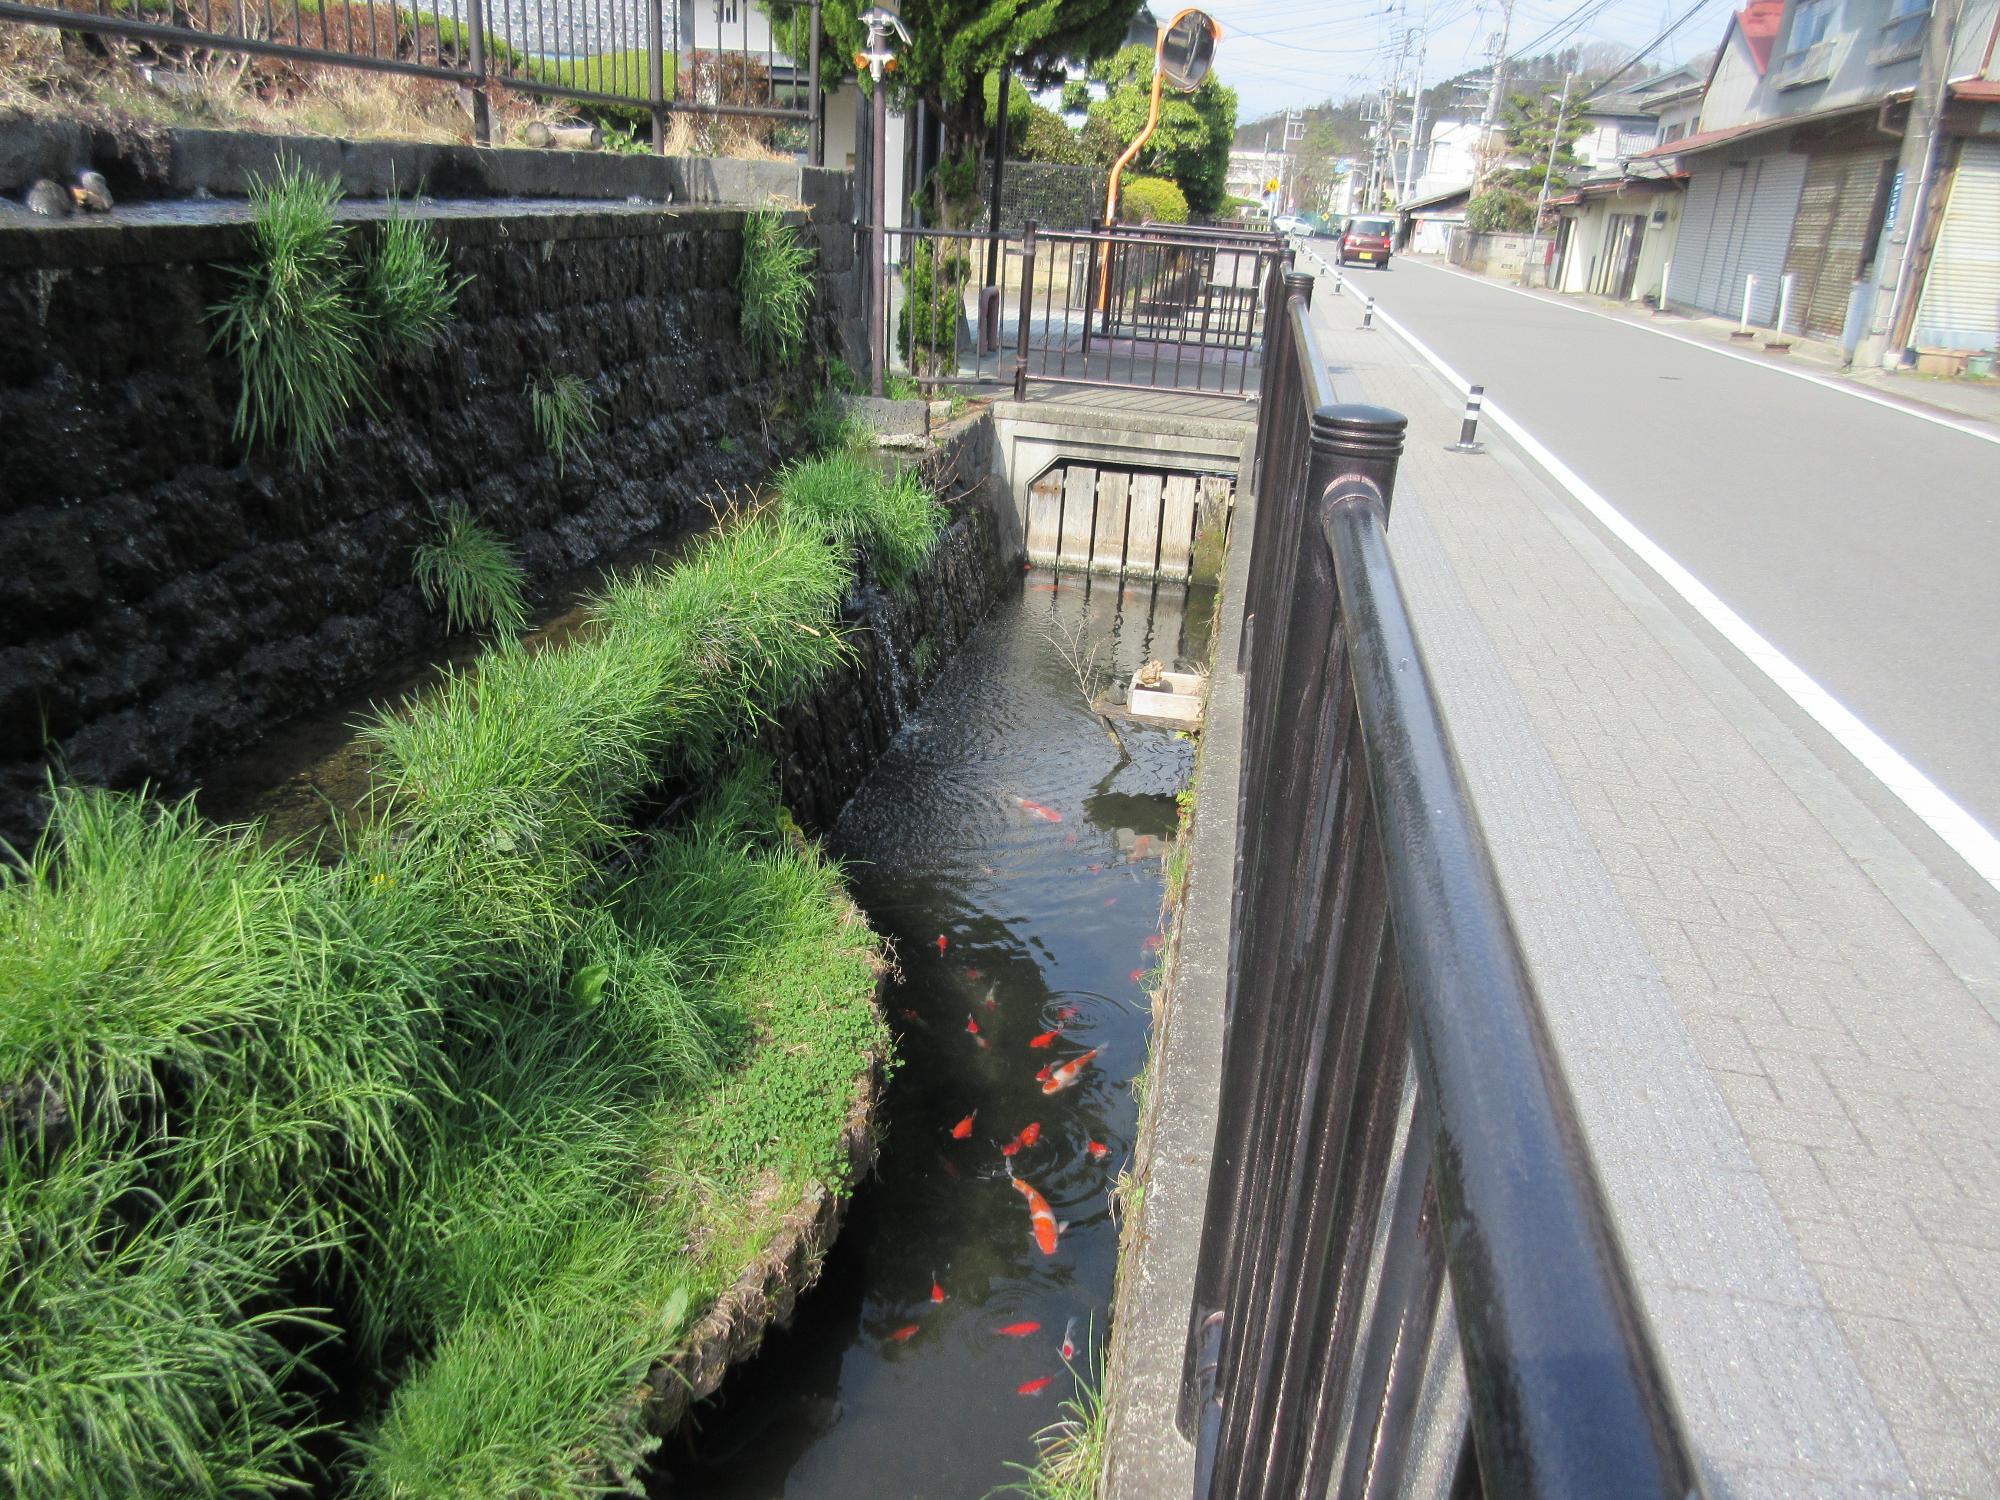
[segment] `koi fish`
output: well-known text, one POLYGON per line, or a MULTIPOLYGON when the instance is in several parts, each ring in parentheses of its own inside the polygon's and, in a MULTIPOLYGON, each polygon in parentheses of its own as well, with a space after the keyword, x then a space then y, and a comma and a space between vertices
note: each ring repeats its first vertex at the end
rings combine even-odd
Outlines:
POLYGON ((981 971, 975 967, 968 967, 965 971, 965 977, 970 981, 977 982, 983 977, 981 971))
POLYGON ((1031 585, 1031 591, 1042 592, 1058 592, 1057 585, 1050 584, 1031 585))
POLYGON ((946 1293, 934 1276, 930 1299, 933 1304, 942 1304, 946 1299, 946 1293))
POLYGON ((1136 968, 1130 972, 1129 979, 1136 984, 1143 983, 1148 972, 1145 968, 1136 968))
POLYGON ((967 1018, 966 1031, 970 1034, 978 1036, 980 1029, 975 1019, 969 1012, 967 1018))
POLYGON ((1017 796, 1014 800, 1016 805, 1021 811, 1041 820, 1053 824, 1062 823, 1061 813, 1042 804, 1017 796))
POLYGON ((1109 1147, 1095 1140, 1087 1142, 1086 1150, 1088 1155, 1094 1160, 1100 1161, 1109 1155, 1109 1147))
POLYGON ((1051 1063, 1045 1065, 1037 1071, 1035 1077, 1037 1082, 1046 1082, 1052 1072, 1055 1065, 1051 1063))
POLYGON ((1073 829, 1067 832, 1064 841, 1066 845, 1074 845, 1078 843, 1079 839, 1079 835, 1077 831, 1073 829))
POLYGON ((994 1330, 997 1334, 1016 1338, 1025 1337, 1039 1331, 1041 1324, 1036 1321, 1021 1321, 999 1327, 994 1330))
POLYGON ((1075 1346, 1073 1342, 1073 1331, 1075 1318, 1071 1317, 1066 1324, 1060 1351, 1062 1357, 1066 1360, 1073 1360, 1075 1353, 1075 1346))
POLYGON ((1058 1026, 1031 1039, 1028 1045, 1032 1048, 1040 1049, 1049 1047, 1062 1033, 1062 1028, 1058 1026))
POLYGON ((977 1111, 975 1110, 964 1117, 950 1129, 950 1137, 956 1140, 962 1140, 968 1138, 972 1130, 977 1111))
POLYGON ((1052 1383, 1053 1377, 1044 1376, 1025 1382, 1017 1388, 1017 1394, 1021 1396, 1033 1396, 1038 1394, 1052 1383))
POLYGON ((1057 1247, 1061 1228, 1045 1198, 1029 1184, 1017 1178, 1013 1178, 1010 1172, 1010 1180, 1017 1191, 1023 1195, 1028 1205, 1034 1242, 1044 1255, 1053 1256, 1057 1247))
POLYGON ((889 1335, 890 1340, 899 1343, 907 1342, 911 1338, 919 1331, 920 1325, 913 1323, 897 1329, 889 1335))
POLYGON ((957 1165, 949 1159, 941 1159, 940 1164, 947 1176, 954 1180, 958 1179, 960 1175, 957 1165))
POLYGON ((983 1006, 990 1010, 997 1009, 996 989, 998 985, 990 985, 982 1001, 983 1006))
POLYGON ((1053 1094, 1069 1087, 1076 1083, 1084 1067, 1097 1055, 1098 1049, 1093 1049, 1079 1057, 1054 1068, 1042 1085, 1044 1094, 1053 1094))
POLYGON ((1000 1149, 1003 1157, 1012 1157, 1022 1149, 1034 1145, 1039 1138, 1040 1128, 1038 1121, 1031 1123, 1000 1149))
POLYGON ((1095 875, 1101 873, 1103 868, 1102 864, 1092 864, 1087 867, 1089 873, 1095 875))
POLYGON ((1156 952, 1163 948, 1165 941, 1164 935, 1158 932, 1154 932, 1146 937, 1142 944, 1143 951, 1156 952))
POLYGON ((1065 1022, 1076 1019, 1080 1014, 1079 1008, 1072 1004, 1062 1006, 1057 1013, 1057 1020, 1065 1022))
POLYGON ((938 951, 941 955, 946 951, 948 944, 945 934, 940 934, 936 940, 936 944, 938 951))

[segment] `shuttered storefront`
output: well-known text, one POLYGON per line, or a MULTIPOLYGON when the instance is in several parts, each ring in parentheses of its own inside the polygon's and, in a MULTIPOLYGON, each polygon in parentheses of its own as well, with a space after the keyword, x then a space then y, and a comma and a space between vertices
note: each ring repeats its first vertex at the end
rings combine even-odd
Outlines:
POLYGON ((1775 319, 1779 287, 1807 165, 1805 156, 1775 153, 1728 165, 1719 173, 1692 172, 1688 202, 1676 248, 1674 277, 1677 300, 1688 299, 1706 311, 1733 316, 1741 311, 1745 277, 1754 274, 1757 283, 1751 304, 1751 320, 1769 326, 1775 319), (1713 197, 1702 203, 1704 187, 1713 197))
POLYGON ((1894 169, 1894 152, 1872 145, 1813 154, 1807 167, 1784 272, 1795 277, 1790 332, 1832 339, 1842 334, 1852 284, 1873 251, 1869 242, 1872 217, 1888 173, 1894 169))
POLYGON ((1990 351, 2000 344, 2000 140, 1968 140, 1963 143, 1943 221, 1928 267, 1913 334, 1915 346, 1990 351))

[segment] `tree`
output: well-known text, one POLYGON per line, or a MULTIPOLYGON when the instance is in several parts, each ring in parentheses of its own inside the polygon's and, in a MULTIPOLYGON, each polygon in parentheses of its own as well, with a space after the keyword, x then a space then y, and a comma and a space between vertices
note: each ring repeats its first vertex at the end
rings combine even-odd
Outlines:
POLYGON ((1339 168, 1340 159, 1353 156, 1333 119, 1327 115, 1308 117, 1303 135, 1294 147, 1292 180, 1299 205, 1309 211, 1324 212, 1332 207, 1334 195, 1345 175, 1339 168))
MULTIPOLYGON (((1180 186, 1193 213, 1212 214, 1224 205, 1230 144, 1235 134, 1236 94, 1212 73, 1191 96, 1168 88, 1163 94, 1159 121, 1153 135, 1129 169, 1170 178, 1180 186)), ((1112 164, 1144 127, 1149 112, 1154 49, 1136 45, 1125 48, 1091 69, 1091 77, 1106 86, 1108 96, 1091 104, 1083 135, 1084 142, 1105 165, 1112 164)))
POLYGON ((1572 85, 1566 109, 1560 99, 1541 93, 1517 93, 1508 101, 1505 128, 1508 165, 1489 176, 1488 185, 1496 191, 1521 199, 1522 207, 1511 214, 1513 220, 1525 216, 1532 228, 1536 204, 1544 198, 1555 198, 1567 189, 1582 162, 1573 146, 1586 127, 1580 107, 1580 92, 1572 85))
MULTIPOLYGON (((1140 0, 1042 0, 1039 4, 994 3, 990 0, 905 0, 901 20, 912 36, 909 46, 896 42, 897 66, 887 81, 894 97, 922 99, 944 128, 944 157, 957 159, 985 151, 983 79, 1007 62, 1029 84, 1039 87, 1061 82, 1071 62, 1090 62, 1115 50, 1139 7, 1140 0)), ((843 74, 866 45, 867 33, 859 18, 868 0, 822 0, 823 58, 830 54, 843 74)), ((798 0, 766 0, 774 26, 788 26, 808 9, 798 0)), ((871 87, 863 73, 864 94, 871 87)))

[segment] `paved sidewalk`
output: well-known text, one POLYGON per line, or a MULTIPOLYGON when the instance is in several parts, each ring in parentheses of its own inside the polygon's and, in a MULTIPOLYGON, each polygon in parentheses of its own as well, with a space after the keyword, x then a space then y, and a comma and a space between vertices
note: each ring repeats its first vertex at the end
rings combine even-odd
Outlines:
MULTIPOLYGON (((1872 367, 1844 367, 1844 352, 1837 342, 1793 336, 1786 352, 1767 350, 1765 340, 1776 337, 1771 329, 1756 329, 1752 340, 1733 339, 1737 321, 1677 307, 1663 316, 1642 305, 1588 295, 1515 288, 1527 295, 1721 347, 1777 365, 1796 365, 1819 377, 1855 384, 1888 397, 2000 427, 2000 378, 1952 380, 1872 367)), ((1428 254, 1417 259, 1458 275, 1473 275, 1428 254)), ((1512 285, 1497 278, 1475 277, 1495 284, 1512 285)))
POLYGON ((1484 456, 1449 455, 1461 403, 1390 331, 1358 332, 1356 303, 1322 284, 1314 313, 1340 395, 1402 409, 1412 421, 1390 532, 1395 555, 1651 1316, 1718 1495, 1918 1493, 1971 1500, 2000 1494, 2000 941, 1946 895, 1828 768, 1810 728, 1782 719, 1743 683, 1725 645, 1681 621, 1613 546, 1493 431, 1484 456))

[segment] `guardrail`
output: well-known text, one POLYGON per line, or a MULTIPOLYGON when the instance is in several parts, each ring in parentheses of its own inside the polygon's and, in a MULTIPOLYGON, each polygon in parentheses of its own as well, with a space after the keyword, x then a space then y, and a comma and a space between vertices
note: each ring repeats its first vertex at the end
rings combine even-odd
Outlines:
POLYGON ((664 150, 667 119, 674 114, 803 124, 808 158, 818 165, 822 149, 819 90, 820 0, 799 16, 790 43, 807 55, 800 59, 776 45, 761 11, 762 48, 753 48, 749 3, 729 3, 741 33, 733 38, 721 5, 715 5, 715 46, 682 48, 682 3, 698 28, 710 8, 697 0, 337 0, 0 0, 0 21, 42 25, 144 44, 170 65, 199 63, 205 53, 238 53, 453 82, 469 90, 475 141, 491 142, 489 91, 495 85, 538 95, 634 109, 650 116, 654 149, 664 150))
POLYGON ((1255 398, 1264 368, 1268 314, 1290 256, 1281 236, 1179 226, 1094 224, 1084 231, 1045 231, 1031 220, 1019 235, 981 230, 895 229, 885 231, 888 265, 881 318, 889 370, 929 384, 1012 382, 1019 397, 1030 382, 1115 389, 1168 390, 1255 398))
POLYGON ((1440 1359, 1463 1365, 1463 1406, 1451 1495, 1691 1498, 1704 1492, 1597 1181, 1417 644, 1385 535, 1405 419, 1381 408, 1338 404, 1307 317, 1312 278, 1287 275, 1255 454, 1256 517, 1238 665, 1247 675, 1240 832, 1222 1086, 1179 1422, 1196 1444, 1196 1497, 1394 1496, 1408 1492, 1420 1394, 1441 1375, 1440 1359), (1438 1322, 1447 1279, 1453 1317, 1438 1322))

